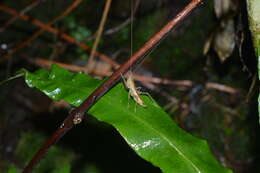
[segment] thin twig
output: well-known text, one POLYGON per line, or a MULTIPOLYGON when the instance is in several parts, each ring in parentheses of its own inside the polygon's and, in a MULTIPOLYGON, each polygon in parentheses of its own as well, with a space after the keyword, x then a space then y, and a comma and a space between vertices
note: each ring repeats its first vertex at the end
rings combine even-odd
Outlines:
MULTIPOLYGON (((126 20, 117 26, 116 26, 105 31, 104 31, 103 35, 111 35, 118 32, 132 22, 132 19, 131 18, 127 18, 126 20)), ((93 35, 92 35, 85 39, 79 42, 91 41, 95 39, 96 38, 96 34, 95 34, 93 35)))
MULTIPOLYGON (((5 12, 11 15, 18 16, 19 16, 19 18, 25 21, 28 21, 37 26, 53 34, 54 34, 68 42, 72 44, 75 44, 82 49, 89 52, 91 51, 91 48, 86 45, 82 43, 78 44, 78 41, 72 37, 68 35, 63 32, 59 31, 59 30, 52 27, 38 20, 26 15, 22 15, 13 9, 6 7, 0 4, 0 10, 5 12)), ((96 56, 98 57, 109 64, 111 64, 114 68, 118 68, 119 66, 119 64, 114 61, 104 54, 96 52, 95 55, 96 56)), ((0 61, 8 57, 6 56, 4 57, 0 57, 0 61)))
MULTIPOLYGON (((7 53, 8 54, 3 57, 8 57, 12 55, 21 49, 27 46, 28 45, 39 36, 43 33, 44 33, 45 30, 46 29, 42 28, 40 29, 27 39, 22 42, 19 44, 13 49, 7 53)), ((66 16, 70 13, 80 4, 82 0, 75 0, 63 13, 54 19, 47 23, 47 26, 50 26, 56 23, 56 22, 60 20, 66 16)), ((20 14, 19 16, 21 16, 20 14)))
POLYGON ((30 5, 27 6, 22 10, 21 11, 19 14, 19 15, 16 15, 15 15, 4 24, 0 29, 0 33, 6 30, 8 26, 9 26, 16 21, 17 18, 18 20, 20 14, 24 14, 28 12, 34 8, 35 7, 42 2, 46 1, 44 0, 35 0, 37 1, 33 1, 30 5))
MULTIPOLYGON (((134 18, 135 17, 131 18, 133 17, 130 17, 128 18, 123 22, 117 26, 116 26, 105 31, 104 31, 103 35, 111 35, 118 32, 132 22, 133 22, 134 18)), ((135 16, 135 14, 139 6, 140 2, 140 0, 136 0, 135 7, 134 6, 133 16, 135 16)), ((90 41, 95 39, 96 38, 96 34, 93 35, 87 38, 82 41, 79 42, 81 42, 90 41)))
MULTIPOLYGON (((185 88, 189 88, 193 86, 194 84, 195 83, 189 80, 172 80, 164 78, 146 76, 134 74, 133 78, 138 81, 143 83, 142 84, 144 85, 144 83, 150 83, 163 85, 167 85, 180 86, 185 88)), ((43 68, 50 68, 52 64, 55 64, 60 66, 71 71, 78 72, 83 72, 85 67, 75 65, 67 64, 55 61, 51 61, 46 59, 40 58, 32 58, 26 57, 26 59, 30 61, 30 62, 43 68)), ((221 84, 213 82, 207 82, 204 86, 208 89, 214 89, 223 92, 231 94, 236 94, 240 92, 240 89, 221 84)), ((109 76, 113 73, 110 71, 106 71, 97 69, 93 69, 93 74, 101 76, 109 76)))
POLYGON ((92 48, 90 56, 87 63, 85 67, 86 67, 85 72, 89 73, 93 70, 95 66, 94 57, 95 54, 100 40, 104 27, 108 14, 112 0, 106 0, 105 8, 104 9, 100 24, 98 28, 95 41, 92 48))
POLYGON ((143 60, 146 55, 165 37, 169 34, 171 30, 187 16, 196 7, 197 7, 202 0, 192 0, 177 16, 168 23, 156 34, 141 48, 135 53, 133 55, 129 60, 122 65, 105 81, 91 94, 87 98, 80 106, 72 110, 67 117, 60 126, 54 133, 41 147, 30 162, 24 169, 23 173, 30 173, 36 165, 42 158, 52 145, 55 143, 72 128, 76 125, 75 120, 82 119, 84 118, 84 114, 107 92, 119 81, 122 75, 126 73, 129 69, 138 64, 142 60, 143 60))

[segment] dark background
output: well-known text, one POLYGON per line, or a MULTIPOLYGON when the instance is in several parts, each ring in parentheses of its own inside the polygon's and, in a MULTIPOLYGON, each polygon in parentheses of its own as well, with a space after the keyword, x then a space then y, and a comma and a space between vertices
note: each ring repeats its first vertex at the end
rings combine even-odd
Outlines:
MULTIPOLYGON (((137 73, 144 76, 151 76, 176 80, 188 80, 193 82, 192 86, 155 84, 147 82, 141 83, 137 81, 144 91, 150 93, 180 127, 196 136, 207 140, 216 158, 224 165, 230 168, 237 173, 246 173, 259 172, 259 131, 257 107, 257 84, 251 84, 257 74, 257 63, 255 53, 252 46, 247 17, 246 4, 243 0, 237 1, 225 0, 232 4, 220 15, 216 15, 216 10, 224 10, 215 4, 213 0, 208 0, 197 9, 163 41, 158 46, 137 69, 137 73), (206 86, 210 81, 233 89, 236 93, 230 93, 225 90, 215 89, 206 86), (221 48, 213 41, 218 38, 222 39, 221 48), (210 45, 207 53, 203 53, 206 44, 210 45), (231 29, 227 30, 227 24, 232 21, 231 29), (227 53, 226 57, 219 56, 221 52, 227 53)), ((49 137, 68 113, 70 106, 64 103, 58 104, 53 102, 37 90, 29 88, 21 77, 1 85, 0 94, 1 107, 0 112, 0 172, 6 172, 11 166, 21 170, 30 159, 45 139, 49 137)), ((62 138, 49 153, 35 172, 57 172, 58 168, 70 165, 72 172, 91 172, 96 173, 111 172, 160 172, 159 168, 154 167, 134 153, 115 129, 109 125, 99 122, 90 115, 85 122, 62 138)), ((84 66, 90 54, 76 45, 65 41, 57 35, 45 32, 35 39, 28 45, 4 59, 4 56, 11 52, 36 32, 39 28, 33 25, 31 21, 23 21, 19 18, 7 27, 6 23, 12 16, 0 10, 0 68, 0 74, 1 80, 14 76, 16 71, 23 68, 33 71, 45 66, 35 60, 39 58, 71 65, 84 66)), ((141 0, 134 17, 132 34, 130 23, 112 34, 102 36, 98 51, 107 55, 119 63, 125 62, 129 58, 130 52, 138 49, 157 31, 181 10, 190 1, 176 0, 141 0), (131 51, 130 40, 132 36, 133 42, 133 47, 131 51)), ((67 16, 55 23, 52 27, 59 29, 61 33, 65 33, 92 47, 93 40, 89 39, 97 30, 102 14, 105 1, 93 1, 87 0, 80 3, 76 9, 67 16)), ((25 14, 46 23, 59 15, 72 4, 72 1, 44 0, 25 14)), ((113 0, 104 31, 117 27, 130 18, 131 10, 131 1, 113 0)), ((4 6, 19 11, 29 6, 33 1, 5 1, 0 2, 4 6)), ((103 64, 102 69, 112 69, 109 65, 103 64)), ((95 75, 95 77, 103 78, 103 76, 95 75)))

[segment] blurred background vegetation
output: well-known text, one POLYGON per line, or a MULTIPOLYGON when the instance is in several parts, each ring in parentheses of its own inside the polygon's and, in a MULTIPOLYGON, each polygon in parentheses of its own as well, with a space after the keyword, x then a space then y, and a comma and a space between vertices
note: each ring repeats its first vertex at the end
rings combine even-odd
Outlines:
MULTIPOLYGON (((259 131, 257 107, 256 70, 257 62, 250 35, 245 0, 208 0, 197 9, 156 48, 136 70, 136 74, 143 76, 147 80, 136 81, 137 85, 142 87, 143 91, 150 93, 180 127, 196 136, 207 140, 216 158, 224 165, 239 173, 260 172, 259 155, 259 131), (154 77, 171 81, 154 83, 154 77)), ((55 34, 45 30, 37 37, 30 39, 39 29, 44 29, 46 25, 40 27, 34 24, 36 20, 46 24, 60 16, 66 9, 70 8, 75 1, 70 0, 66 1, 43 0, 11 1, 3 0, 0 4, 0 71, 1 81, 14 75, 17 70, 24 68, 33 71, 39 68, 48 68, 50 63, 57 62, 73 71, 83 71, 91 52, 80 43, 90 47, 94 44, 95 34, 100 22, 106 0, 98 1, 83 0, 67 15, 62 16, 52 23, 51 27, 58 30, 55 34), (29 16, 27 22, 11 11, 29 16), (74 42, 62 38, 64 34, 74 38, 74 42)), ((62 102, 54 102, 35 89, 28 88, 22 79, 17 79, 1 85, 0 96, 1 105, 0 114, 0 172, 19 173, 44 141, 56 129, 67 114, 70 106, 62 102)), ((99 122, 89 115, 86 121, 78 127, 74 129, 53 147, 35 171, 39 173, 49 172, 62 173, 75 172, 79 173, 128 172, 160 172, 160 170, 137 156, 115 130, 109 125, 99 122)), ((186 0, 113 0, 97 51, 107 56, 120 64, 128 59, 132 51, 138 50, 149 38, 181 10, 190 1, 186 0), (130 17, 135 5, 134 20, 130 17), (134 45, 131 49, 131 37, 134 45)), ((97 70, 104 72, 113 71, 113 66, 96 55, 95 60, 97 70)), ((101 79, 105 77, 99 73, 92 73, 93 76, 101 79)))

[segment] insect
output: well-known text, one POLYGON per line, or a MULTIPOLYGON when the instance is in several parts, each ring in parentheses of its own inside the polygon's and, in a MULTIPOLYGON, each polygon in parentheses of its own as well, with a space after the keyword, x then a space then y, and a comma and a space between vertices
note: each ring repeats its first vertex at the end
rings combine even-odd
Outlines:
MULTIPOLYGON (((136 103, 143 107, 147 107, 146 106, 140 96, 140 92, 141 93, 138 88, 136 88, 133 78, 133 74, 130 68, 130 72, 128 72, 127 76, 127 80, 124 79, 124 77, 122 77, 124 81, 126 87, 129 91, 129 96, 130 96, 134 99, 136 103)), ((133 27, 134 15, 136 9, 139 4, 139 0, 135 5, 135 9, 134 6, 133 1, 131 1, 131 23, 130 27, 131 33, 131 56, 132 58, 133 42, 133 27)))
POLYGON ((139 92, 138 88, 136 88, 133 78, 133 74, 131 72, 129 73, 128 74, 126 82, 124 78, 123 78, 125 85, 129 91, 129 96, 130 96, 134 99, 136 103, 143 107, 146 107, 147 105, 146 106, 140 96, 140 90, 139 92))

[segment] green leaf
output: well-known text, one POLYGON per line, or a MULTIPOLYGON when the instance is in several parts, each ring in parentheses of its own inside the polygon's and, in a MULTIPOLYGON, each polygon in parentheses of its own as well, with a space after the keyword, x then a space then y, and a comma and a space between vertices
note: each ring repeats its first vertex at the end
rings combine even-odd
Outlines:
MULTIPOLYGON (((101 121, 107 122, 115 127, 130 146, 134 149, 137 154, 154 165, 160 167, 164 173, 209 173, 216 172, 221 173, 232 172, 221 166, 213 156, 206 142, 190 135, 178 127, 166 113, 153 101, 146 96, 141 96, 147 107, 142 107, 136 104, 133 100, 128 98, 128 93, 122 84, 118 84, 104 96, 90 109, 89 113, 101 121)), ((31 87, 35 87, 39 89, 54 100, 64 100, 76 106, 77 106, 100 84, 99 80, 93 79, 81 73, 73 74, 57 66, 53 66, 50 72, 43 70, 39 70, 33 73, 24 70, 26 83, 31 87)))
POLYGON ((70 173, 70 170, 71 168, 69 164, 64 164, 66 165, 62 165, 62 167, 58 168, 51 172, 56 173, 70 173))

